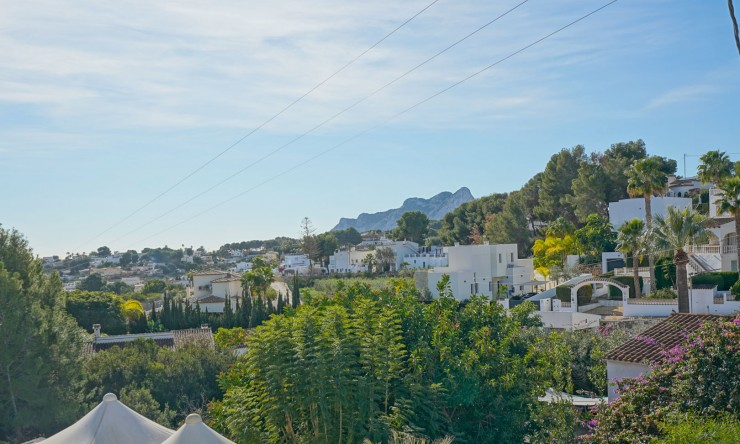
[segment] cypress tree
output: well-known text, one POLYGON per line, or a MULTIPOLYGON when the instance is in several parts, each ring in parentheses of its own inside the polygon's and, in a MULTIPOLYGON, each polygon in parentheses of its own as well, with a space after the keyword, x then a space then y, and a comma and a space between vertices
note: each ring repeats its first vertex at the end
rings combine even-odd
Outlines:
POLYGON ((300 294, 299 287, 300 283, 295 275, 293 280, 294 286, 293 293, 292 306, 294 309, 297 308, 300 303, 300 294))
POLYGON ((252 304, 251 297, 245 294, 242 306, 242 310, 238 320, 238 325, 244 328, 248 328, 251 315, 252 308, 252 304))
POLYGON ((232 310, 230 300, 230 296, 227 295, 224 303, 223 318, 223 328, 229 328, 233 327, 233 316, 234 314, 232 310))

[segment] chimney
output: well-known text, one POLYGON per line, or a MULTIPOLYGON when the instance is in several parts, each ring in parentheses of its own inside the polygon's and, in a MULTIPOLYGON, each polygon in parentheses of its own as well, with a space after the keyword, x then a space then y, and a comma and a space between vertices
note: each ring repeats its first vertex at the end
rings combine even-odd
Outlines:
POLYGON ((201 324, 201 329, 208 330, 210 329, 209 324, 205 323, 203 324, 201 324))
POLYGON ((93 324, 94 339, 95 337, 96 339, 100 337, 100 333, 101 325, 99 324, 93 324))

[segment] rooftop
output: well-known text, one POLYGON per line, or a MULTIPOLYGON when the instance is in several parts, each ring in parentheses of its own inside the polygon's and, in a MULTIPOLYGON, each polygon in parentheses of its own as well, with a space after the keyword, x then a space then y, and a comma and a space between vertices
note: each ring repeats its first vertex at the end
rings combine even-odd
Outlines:
POLYGON ((85 344, 83 351, 86 354, 91 354, 99 351, 106 350, 114 346, 123 346, 138 339, 151 339, 159 346, 174 349, 178 349, 189 343, 196 342, 200 343, 211 348, 214 347, 213 335, 209 327, 205 327, 191 329, 175 330, 167 332, 149 333, 105 336, 100 336, 85 344))
POLYGON ((690 334, 694 333, 703 325, 708 322, 729 319, 725 316, 704 314, 673 313, 670 317, 648 329, 641 334, 632 338, 606 355, 607 360, 641 363, 653 361, 661 358, 661 352, 672 348, 685 342, 690 334))

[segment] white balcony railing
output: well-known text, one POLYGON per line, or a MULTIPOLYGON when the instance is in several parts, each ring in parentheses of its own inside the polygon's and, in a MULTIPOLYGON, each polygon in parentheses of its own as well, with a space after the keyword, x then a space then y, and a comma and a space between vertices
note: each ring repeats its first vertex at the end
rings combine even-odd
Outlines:
POLYGON ((721 249, 720 245, 689 245, 686 249, 686 253, 709 254, 721 254, 721 249))
MULTIPOLYGON (((614 271, 615 275, 622 276, 632 276, 634 271, 632 267, 626 267, 624 268, 618 268, 614 269, 614 271)), ((649 273, 649 267, 638 267, 637 270, 638 270, 638 274, 641 273, 649 273)))

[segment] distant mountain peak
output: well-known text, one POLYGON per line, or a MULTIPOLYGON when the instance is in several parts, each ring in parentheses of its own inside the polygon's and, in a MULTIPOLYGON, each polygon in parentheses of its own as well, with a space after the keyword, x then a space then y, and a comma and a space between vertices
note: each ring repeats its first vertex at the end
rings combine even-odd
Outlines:
POLYGON ((352 227, 361 232, 376 230, 389 231, 397 226, 397 221, 403 213, 411 211, 420 211, 425 214, 432 220, 439 220, 447 213, 452 211, 464 203, 474 200, 473 195, 467 187, 463 187, 453 193, 448 191, 442 192, 428 199, 413 197, 405 199, 401 207, 371 214, 363 213, 356 218, 342 218, 332 231, 341 230, 352 227))

